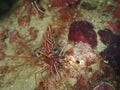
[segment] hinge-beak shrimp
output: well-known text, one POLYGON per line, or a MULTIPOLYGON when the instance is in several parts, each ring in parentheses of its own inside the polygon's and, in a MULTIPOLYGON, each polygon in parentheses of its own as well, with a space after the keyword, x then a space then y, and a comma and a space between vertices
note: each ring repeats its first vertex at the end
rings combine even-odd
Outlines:
MULTIPOLYGON (((44 53, 42 52, 38 52, 36 55, 38 58, 40 54, 41 59, 42 57, 45 59, 43 59, 46 64, 48 64, 43 71, 43 72, 47 70, 51 70, 50 71, 53 77, 56 73, 61 80, 61 75, 58 69, 62 66, 62 58, 64 55, 64 50, 65 48, 62 49, 62 50, 59 48, 55 47, 55 43, 52 35, 52 30, 51 25, 47 28, 47 32, 45 34, 45 39, 44 46, 45 52, 44 53)), ((36 81, 36 77, 37 73, 42 72, 40 71, 39 71, 35 73, 35 79, 36 81)))

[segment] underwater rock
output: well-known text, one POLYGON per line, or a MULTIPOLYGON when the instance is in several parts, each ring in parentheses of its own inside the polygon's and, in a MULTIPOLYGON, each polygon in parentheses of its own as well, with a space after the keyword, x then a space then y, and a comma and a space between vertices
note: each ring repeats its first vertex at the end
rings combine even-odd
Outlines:
POLYGON ((96 86, 93 90, 114 90, 114 88, 112 87, 113 86, 107 83, 103 83, 101 84, 96 86))
POLYGON ((94 32, 94 27, 93 26, 90 22, 86 21, 74 21, 70 26, 69 30, 68 39, 69 41, 80 42, 81 41, 88 44, 93 48, 95 48, 97 44, 97 36, 95 30, 94 32))
POLYGON ((99 37, 100 35, 100 40, 106 45, 114 43, 118 43, 119 42, 120 43, 119 39, 120 41, 120 36, 118 35, 113 34, 112 31, 111 31, 107 29, 103 30, 98 31, 99 37))

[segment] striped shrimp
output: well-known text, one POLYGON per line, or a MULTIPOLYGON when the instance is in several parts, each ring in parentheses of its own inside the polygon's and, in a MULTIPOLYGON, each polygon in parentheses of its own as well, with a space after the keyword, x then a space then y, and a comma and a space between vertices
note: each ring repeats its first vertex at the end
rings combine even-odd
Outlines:
MULTIPOLYGON (((52 34, 52 29, 51 25, 47 28, 47 32, 45 34, 45 39, 44 46, 45 52, 43 53, 44 52, 39 52, 39 56, 38 54, 35 56, 39 57, 40 54, 40 58, 41 57, 45 58, 43 59, 44 61, 47 65, 43 71, 43 72, 41 71, 37 71, 35 74, 35 81, 37 81, 36 75, 40 72, 42 73, 45 71, 50 71, 53 77, 56 73, 61 80, 61 75, 58 69, 60 69, 62 65, 62 61, 63 63, 62 58, 64 55, 64 51, 65 47, 64 47, 61 49, 60 49, 56 47, 55 48, 55 44, 52 34)), ((37 85, 37 82, 36 83, 37 85)))

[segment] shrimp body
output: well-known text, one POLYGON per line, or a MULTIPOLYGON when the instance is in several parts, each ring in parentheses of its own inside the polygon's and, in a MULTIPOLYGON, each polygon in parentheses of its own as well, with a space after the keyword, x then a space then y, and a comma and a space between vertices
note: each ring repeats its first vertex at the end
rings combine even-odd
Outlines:
POLYGON ((58 69, 60 69, 61 65, 62 65, 61 60, 61 56, 62 50, 60 50, 60 49, 55 47, 55 43, 52 35, 52 31, 51 24, 47 29, 47 33, 46 31, 44 38, 45 36, 44 49, 45 50, 43 54, 43 52, 40 52, 41 56, 41 58, 43 58, 44 63, 48 64, 47 65, 44 70, 45 71, 50 71, 53 77, 56 73, 59 77, 60 79, 61 77, 61 76, 58 69))

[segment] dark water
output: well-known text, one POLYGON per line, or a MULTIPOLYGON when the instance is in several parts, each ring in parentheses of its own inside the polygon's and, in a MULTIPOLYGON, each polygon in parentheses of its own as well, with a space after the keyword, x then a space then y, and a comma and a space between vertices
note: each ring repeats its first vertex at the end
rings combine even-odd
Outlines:
POLYGON ((12 7, 18 0, 0 0, 0 17, 1 17, 9 13, 12 7))

